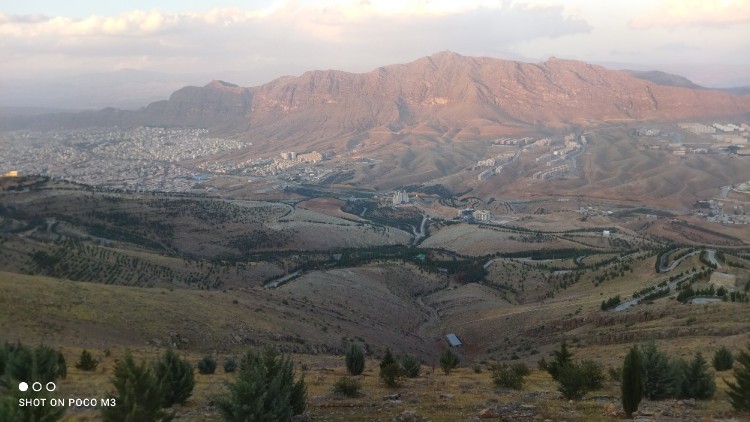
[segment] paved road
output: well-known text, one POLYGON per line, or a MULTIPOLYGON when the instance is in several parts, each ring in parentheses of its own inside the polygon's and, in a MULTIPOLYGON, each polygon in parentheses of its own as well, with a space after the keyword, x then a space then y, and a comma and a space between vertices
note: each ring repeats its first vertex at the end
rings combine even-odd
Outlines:
POLYGON ((700 253, 703 250, 698 250, 690 253, 676 260, 668 267, 664 267, 664 262, 668 259, 668 255, 662 255, 661 260, 659 267, 659 272, 662 273, 670 272, 675 268, 682 262, 690 257, 700 253))
POLYGON ((289 280, 300 275, 301 275, 302 271, 298 270, 288 275, 281 277, 270 282, 265 285, 264 287, 269 288, 276 288, 283 284, 289 280))
MULTIPOLYGON (((658 292, 662 291, 666 289, 674 290, 678 283, 687 279, 695 274, 695 272, 691 272, 686 275, 675 280, 667 284, 667 286, 654 290, 654 292, 658 292)), ((625 302, 623 302, 613 309, 616 312, 622 311, 627 309, 633 306, 638 304, 644 298, 637 298, 635 299, 631 299, 625 302)))
POLYGON ((420 227, 419 231, 417 231, 415 227, 411 225, 413 232, 414 236, 413 245, 416 246, 422 238, 426 237, 425 236, 425 226, 428 219, 427 215, 423 215, 423 218, 420 227))
POLYGON ((706 249, 708 261, 715 265, 717 269, 722 267, 716 258, 716 250, 710 249, 706 249))

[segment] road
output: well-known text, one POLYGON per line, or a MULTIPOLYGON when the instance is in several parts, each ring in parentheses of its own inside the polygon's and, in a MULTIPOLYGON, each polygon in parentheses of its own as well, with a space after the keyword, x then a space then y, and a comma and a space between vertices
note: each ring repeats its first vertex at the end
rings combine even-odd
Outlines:
POLYGON ((276 288, 288 281, 302 274, 302 270, 298 270, 288 275, 287 275, 274 280, 264 285, 266 286, 263 287, 270 288, 276 288))
POLYGON ((707 259, 708 261, 716 266, 716 270, 717 269, 722 267, 716 258, 716 250, 710 249, 706 249, 707 255, 707 259))
POLYGON ((425 237, 425 228, 428 217, 424 214, 421 222, 419 231, 417 231, 415 227, 411 225, 413 232, 414 236, 413 245, 416 246, 421 240, 421 239, 425 237))
MULTIPOLYGON (((689 278, 695 274, 695 272, 691 272, 667 284, 667 286, 654 290, 654 293, 662 291, 666 289, 674 290, 676 288, 677 284, 689 278)), ((633 306, 638 304, 644 298, 635 298, 621 303, 612 310, 616 312, 625 310, 633 306)))
POLYGON ((661 273, 669 272, 678 266, 681 262, 690 257, 700 253, 701 249, 690 253, 674 261, 669 267, 664 267, 664 263, 668 258, 668 254, 663 255, 660 260, 659 271, 661 273))

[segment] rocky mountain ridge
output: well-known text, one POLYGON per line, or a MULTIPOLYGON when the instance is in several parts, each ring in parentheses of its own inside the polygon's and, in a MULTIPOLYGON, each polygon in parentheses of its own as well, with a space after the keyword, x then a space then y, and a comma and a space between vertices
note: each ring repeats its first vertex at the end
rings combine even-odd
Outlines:
POLYGON ((9 129, 31 128, 48 129, 64 127, 152 125, 159 126, 203 127, 242 138, 294 143, 337 139, 367 132, 418 132, 452 137, 471 136, 490 136, 543 126, 554 127, 621 120, 680 119, 750 113, 750 95, 733 95, 722 91, 661 85, 637 78, 625 71, 615 71, 577 61, 552 58, 545 62, 535 64, 480 57, 468 57, 449 52, 442 52, 408 63, 381 67, 367 73, 357 74, 334 70, 310 71, 296 77, 286 76, 256 87, 243 87, 220 81, 214 81, 202 87, 186 87, 174 92, 168 100, 155 102, 139 110, 125 111, 110 108, 94 112, 66 113, 5 119, 0 126, 9 129))

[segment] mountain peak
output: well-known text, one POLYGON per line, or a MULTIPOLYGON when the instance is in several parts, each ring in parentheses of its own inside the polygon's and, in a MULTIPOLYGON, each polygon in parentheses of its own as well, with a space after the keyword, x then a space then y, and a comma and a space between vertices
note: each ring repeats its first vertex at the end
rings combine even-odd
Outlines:
POLYGON ((221 89, 232 88, 240 88, 240 86, 238 85, 227 82, 220 80, 214 80, 210 82, 204 87, 211 88, 221 89))

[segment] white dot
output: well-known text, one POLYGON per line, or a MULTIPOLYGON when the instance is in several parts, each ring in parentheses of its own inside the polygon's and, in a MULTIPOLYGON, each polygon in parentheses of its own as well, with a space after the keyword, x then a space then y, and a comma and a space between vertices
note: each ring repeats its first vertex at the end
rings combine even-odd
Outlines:
POLYGON ((21 392, 23 392, 27 391, 29 387, 27 383, 25 382, 21 382, 18 387, 21 392))

